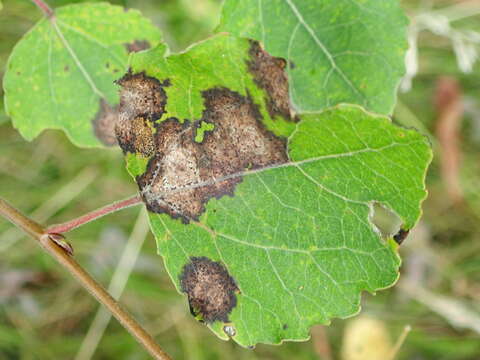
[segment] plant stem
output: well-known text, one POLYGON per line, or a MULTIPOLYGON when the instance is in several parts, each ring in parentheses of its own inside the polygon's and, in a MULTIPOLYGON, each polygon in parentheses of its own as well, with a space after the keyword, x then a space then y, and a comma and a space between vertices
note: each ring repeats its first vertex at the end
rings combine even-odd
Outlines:
POLYGON ((32 1, 44 14, 47 18, 51 18, 54 16, 54 12, 50 6, 48 4, 41 0, 32 0, 32 1))
POLYGON ((121 324, 149 352, 154 359, 161 360, 167 360, 171 358, 156 344, 154 340, 131 316, 128 312, 124 310, 116 300, 97 282, 65 251, 52 240, 49 233, 39 224, 24 215, 5 201, 0 198, 0 214, 31 236, 48 253, 64 268, 93 296, 112 313, 121 324))
POLYGON ((0 198, 0 215, 1 215, 18 227, 32 237, 38 239, 43 236, 45 232, 43 227, 39 224, 24 215, 4 200, 0 198))
POLYGON ((47 228, 47 233, 57 233, 61 234, 70 231, 87 223, 109 214, 125 208, 140 204, 142 201, 140 195, 135 195, 126 199, 118 201, 88 213, 82 216, 64 223, 60 224, 53 225, 47 228))

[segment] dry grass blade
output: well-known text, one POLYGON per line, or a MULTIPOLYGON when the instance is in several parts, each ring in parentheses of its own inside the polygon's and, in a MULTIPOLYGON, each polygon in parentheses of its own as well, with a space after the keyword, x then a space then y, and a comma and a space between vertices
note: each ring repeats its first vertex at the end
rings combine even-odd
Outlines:
POLYGON ((456 79, 447 77, 443 77, 438 80, 435 101, 438 114, 436 129, 436 134, 440 144, 441 152, 441 167, 442 177, 449 197, 453 204, 457 205, 463 203, 463 193, 459 179, 459 174, 461 163, 461 157, 460 138, 459 133, 463 115, 463 107, 460 88, 456 79))

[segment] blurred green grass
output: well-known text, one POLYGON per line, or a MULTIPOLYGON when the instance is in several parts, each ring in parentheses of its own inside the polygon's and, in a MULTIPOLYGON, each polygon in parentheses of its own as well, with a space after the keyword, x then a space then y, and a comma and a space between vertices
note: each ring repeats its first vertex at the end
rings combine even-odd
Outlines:
MULTIPOLYGON (((22 237, 10 246, 6 246, 10 234, 18 234, 4 221, 0 221, 0 295, 0 339, 0 359, 73 359, 99 306, 86 292, 28 239, 22 237), (13 275, 25 279, 12 285, 13 275)), ((0 194, 26 213, 31 213, 54 197, 60 208, 53 213, 47 223, 58 223, 134 193, 137 187, 127 174, 121 153, 117 150, 98 151, 74 148, 60 131, 46 131, 32 143, 25 142, 11 126, 3 111, 3 102, 0 102, 0 194), (75 198, 66 200, 62 192, 69 187, 84 188, 75 198)), ((460 176, 467 203, 465 207, 454 207, 445 194, 445 187, 440 176, 438 152, 428 175, 429 198, 425 202, 422 223, 426 235, 412 234, 400 251, 404 258, 404 272, 408 271, 418 256, 424 263, 422 285, 431 291, 469 303, 472 309, 480 312, 480 186, 480 114, 473 111, 465 115, 461 133, 462 166, 460 176)), ((320 359, 315 343, 318 338, 302 343, 287 343, 281 346, 260 345, 254 350, 244 349, 231 342, 223 342, 190 316, 185 298, 175 291, 156 252, 154 238, 149 234, 120 301, 153 333, 164 349, 176 359, 320 359)), ((401 350, 398 359, 480 359, 480 336, 473 331, 455 328, 442 316, 404 294, 400 286, 376 294, 364 296, 363 312, 384 321, 395 339, 407 323, 413 328, 401 350)), ((437 79, 445 74, 459 80, 463 95, 473 109, 480 109, 480 67, 478 63, 471 74, 460 73, 450 43, 441 37, 425 32, 420 35, 419 71, 409 92, 401 94, 393 120, 402 125, 417 125, 434 135, 436 110, 432 100, 437 79)), ((111 1, 124 6, 138 8, 161 28, 172 50, 177 51, 209 35, 217 22, 220 0, 185 0, 139 1, 111 1)), ((74 231, 70 236, 78 260, 104 284, 108 284, 140 208, 131 208, 108 216, 74 231)), ((6 0, 0 16, 0 77, 13 46, 41 15, 29 1, 6 0)), ((111 320, 93 359, 149 359, 147 355, 115 320, 111 320)), ((339 357, 346 320, 336 320, 325 330, 334 360, 339 357)), ((460 28, 480 31, 480 16, 466 18, 454 24, 460 28)), ((405 1, 404 6, 411 15, 423 4, 416 1, 405 1)), ((49 2, 54 7, 78 1, 59 0, 49 2)), ((453 1, 437 1, 435 7, 451 6, 453 1)))

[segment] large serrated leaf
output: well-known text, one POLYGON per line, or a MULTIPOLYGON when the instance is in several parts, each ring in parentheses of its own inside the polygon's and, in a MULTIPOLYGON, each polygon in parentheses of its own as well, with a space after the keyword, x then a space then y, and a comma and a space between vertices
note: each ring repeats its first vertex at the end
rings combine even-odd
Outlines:
POLYGON ((267 0, 225 0, 220 24, 217 30, 229 32, 261 41, 270 54, 287 59, 290 65, 288 72, 290 81, 291 97, 295 110, 301 113, 315 112, 340 103, 358 104, 377 113, 390 114, 395 103, 397 86, 404 72, 404 56, 407 48, 406 35, 407 20, 400 7, 397 0, 267 0))
MULTIPOLYGON (((149 209, 151 226, 167 270, 179 291, 186 292, 194 314, 201 308, 200 315, 217 335, 225 339, 230 336, 241 345, 250 346, 260 343, 278 344, 284 340, 303 340, 308 338, 310 326, 317 323, 328 324, 333 317, 349 317, 359 311, 360 295, 363 290, 374 292, 392 285, 398 277, 399 259, 394 241, 383 241, 371 220, 374 202, 389 208, 401 218, 404 230, 412 228, 421 214, 420 205, 425 196, 424 176, 432 154, 426 138, 414 131, 394 126, 388 118, 371 114, 356 106, 342 105, 314 114, 288 119, 270 115, 267 93, 252 70, 263 66, 252 67, 252 41, 221 35, 194 46, 184 53, 164 58, 163 48, 136 54, 132 58, 132 71, 122 79, 122 115, 132 123, 121 124, 119 141, 126 153, 128 170, 136 179, 149 209), (238 152, 250 157, 250 150, 261 153, 275 142, 286 143, 286 159, 266 151, 274 160, 261 167, 254 161, 235 173, 209 172, 218 159, 211 157, 212 151, 221 157, 238 152), (197 296, 201 289, 224 291, 229 295, 206 299, 209 306, 227 304, 227 311, 219 313, 204 305, 197 296), (252 113, 256 120, 245 127, 232 128, 230 123, 248 118, 252 113), (211 195, 204 208, 196 206, 207 187, 211 195), (278 135, 259 131, 263 125, 278 135), (199 180, 186 179, 187 174, 194 174, 199 180), (265 137, 264 148, 259 145, 261 136, 265 137), (145 89, 147 96, 138 96, 145 89), (128 132, 131 125, 136 132, 128 132)), ((276 62, 263 53, 259 57, 272 67, 263 67, 268 74, 276 62)), ((223 163, 227 167, 239 160, 233 156, 223 163)))
MULTIPOLYGON (((156 45, 161 39, 161 34, 150 21, 134 10, 125 11, 122 7, 114 6, 104 3, 70 5, 56 9, 54 19, 41 19, 16 45, 10 57, 4 79, 5 103, 7 113, 12 119, 12 123, 27 140, 33 139, 44 129, 62 129, 75 145, 85 147, 100 146, 101 142, 95 135, 93 122, 100 110, 108 110, 118 104, 118 87, 113 84, 127 69, 128 51, 151 45, 156 45)), ((113 135, 104 130, 111 125, 102 122, 96 133, 107 142, 113 135)))

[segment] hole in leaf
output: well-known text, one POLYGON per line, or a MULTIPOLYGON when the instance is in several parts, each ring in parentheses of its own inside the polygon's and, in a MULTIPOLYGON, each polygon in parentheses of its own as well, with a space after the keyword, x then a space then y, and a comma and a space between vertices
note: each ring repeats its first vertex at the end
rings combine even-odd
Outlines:
POLYGON ((398 232, 402 222, 398 215, 378 202, 373 203, 373 212, 370 219, 371 221, 380 232, 382 236, 382 238, 386 238, 395 234, 398 232))

